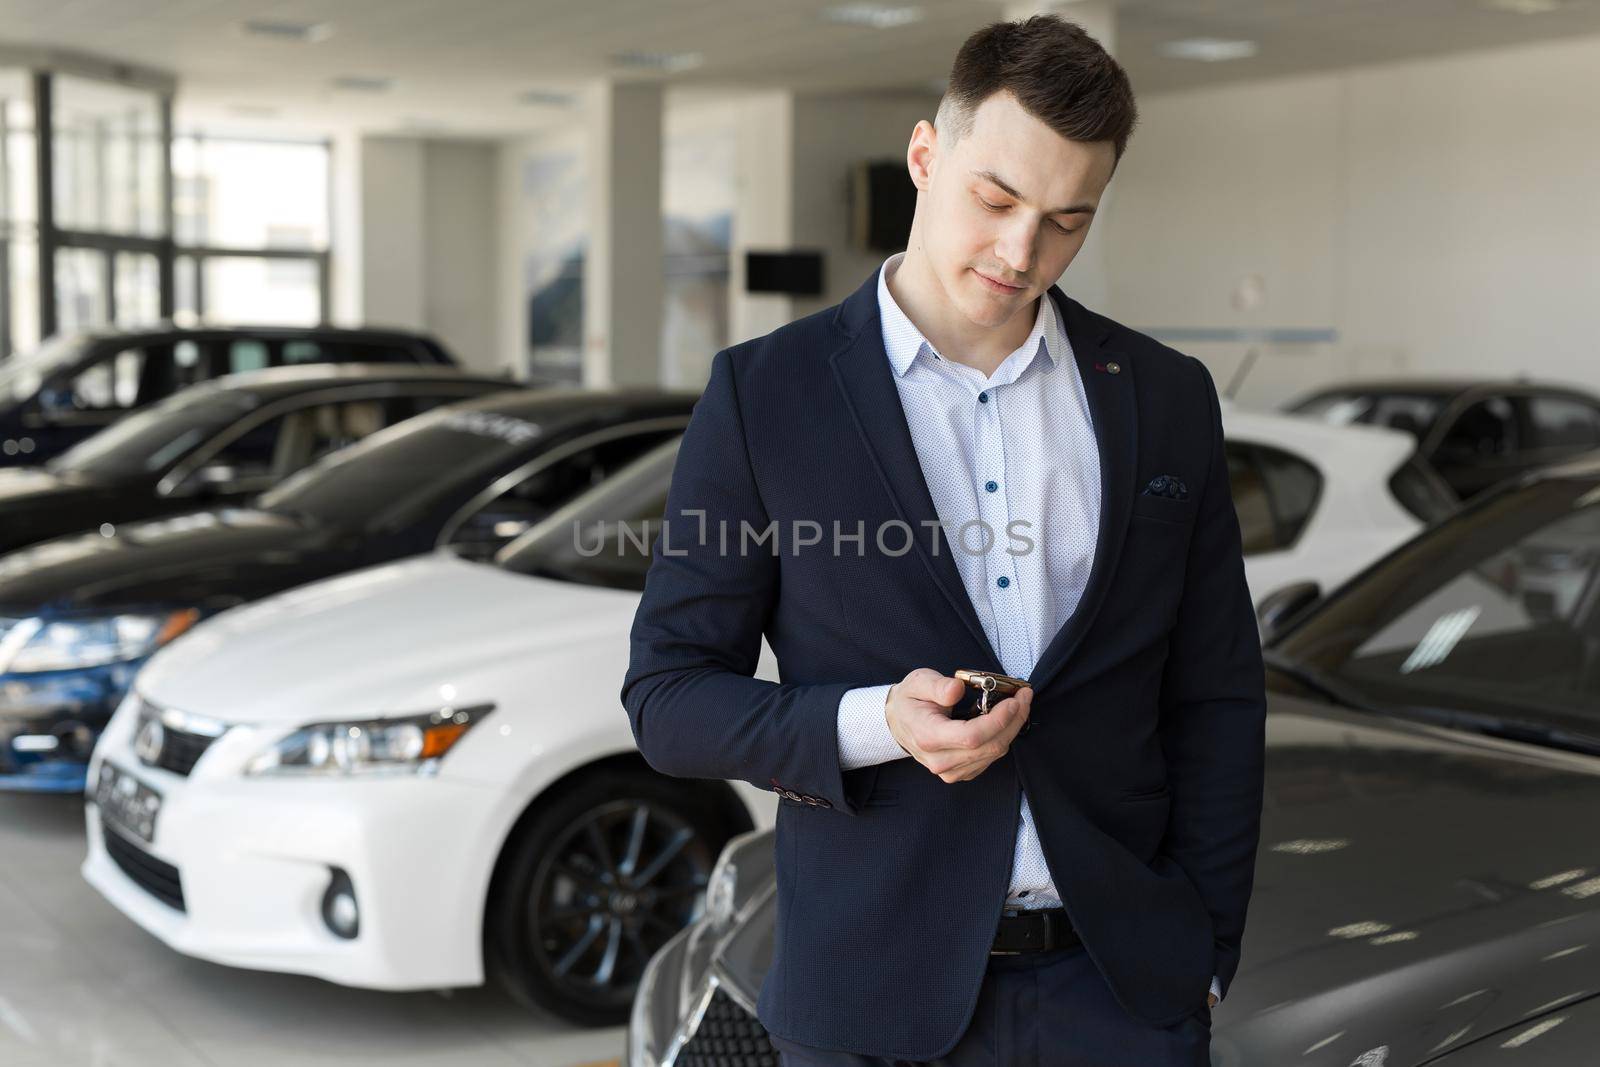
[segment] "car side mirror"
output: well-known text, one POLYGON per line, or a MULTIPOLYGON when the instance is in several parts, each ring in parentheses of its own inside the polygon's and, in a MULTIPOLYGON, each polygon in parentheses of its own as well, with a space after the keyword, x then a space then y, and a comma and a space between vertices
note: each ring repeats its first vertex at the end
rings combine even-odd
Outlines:
POLYGON ((1322 598, 1320 586, 1316 581, 1299 581, 1281 587, 1266 595, 1257 607, 1256 614, 1263 644, 1268 643, 1281 632, 1289 621, 1322 598))

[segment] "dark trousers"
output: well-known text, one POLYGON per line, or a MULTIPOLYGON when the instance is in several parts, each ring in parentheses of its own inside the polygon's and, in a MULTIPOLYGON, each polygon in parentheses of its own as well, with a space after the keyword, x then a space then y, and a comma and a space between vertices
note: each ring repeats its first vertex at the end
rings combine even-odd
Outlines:
POLYGON ((902 1067, 913 1062, 945 1067, 1209 1067, 1210 1011, 1202 998, 1195 1012, 1170 1027, 1154 1027, 1132 1017, 1115 1001, 1107 984, 1081 945, 1058 950, 990 957, 973 1016, 966 1030, 947 1054, 933 1061, 909 1061, 810 1047, 772 1035, 782 1067, 902 1067))

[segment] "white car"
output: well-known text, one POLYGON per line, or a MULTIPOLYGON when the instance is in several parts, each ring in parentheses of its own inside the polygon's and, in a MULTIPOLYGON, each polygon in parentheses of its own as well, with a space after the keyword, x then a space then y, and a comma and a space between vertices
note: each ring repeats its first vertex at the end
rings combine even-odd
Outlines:
MULTIPOLYGON (((395 990, 476 985, 493 973, 512 993, 582 1024, 624 1022, 638 978, 654 950, 700 913, 705 882, 724 842, 740 831, 772 824, 774 794, 746 784, 671 779, 651 771, 637 752, 618 694, 649 549, 579 556, 570 524, 661 517, 676 438, 558 511, 502 550, 499 564, 467 561, 446 550, 342 575, 220 613, 152 656, 106 728, 90 762, 86 879, 126 915, 180 952, 234 966, 311 974, 342 984, 395 990)), ((770 649, 763 649, 762 676, 778 678, 770 649)))
MULTIPOLYGON (((181 952, 235 966, 306 973, 346 984, 396 990, 473 985, 493 974, 513 993, 581 1023, 622 1022, 649 956, 704 908, 702 893, 723 843, 740 831, 774 824, 775 794, 751 785, 666 778, 650 770, 636 750, 617 696, 629 657, 628 636, 649 561, 649 521, 663 515, 676 438, 562 508, 485 562, 470 562, 444 550, 343 575, 219 613, 160 650, 144 667, 103 733, 89 768, 87 879, 130 918, 181 952), (573 525, 631 533, 596 556, 581 554, 573 525)), ((1270 497, 1271 533, 1292 532, 1286 543, 1246 562, 1250 583, 1260 592, 1281 578, 1335 581, 1416 527, 1380 484, 1408 455, 1404 435, 1381 430, 1331 428, 1279 416, 1229 412, 1230 466, 1247 532, 1251 500, 1270 497)), ((757 676, 777 680, 776 661, 764 641, 757 676)))
POLYGON ((1268 595, 1292 583, 1313 582, 1325 593, 1457 506, 1456 498, 1429 468, 1415 461, 1416 439, 1400 431, 1370 426, 1333 426, 1298 417, 1241 409, 1225 400, 1222 413, 1233 500, 1240 524, 1248 586, 1258 608, 1268 595))

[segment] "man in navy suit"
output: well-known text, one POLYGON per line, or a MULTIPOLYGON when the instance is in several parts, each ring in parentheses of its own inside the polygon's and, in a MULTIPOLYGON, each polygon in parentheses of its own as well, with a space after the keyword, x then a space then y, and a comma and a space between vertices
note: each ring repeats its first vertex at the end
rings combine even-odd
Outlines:
POLYGON ((918 122, 906 155, 918 200, 909 243, 841 303, 718 353, 680 448, 662 531, 631 633, 631 663, 620 693, 641 752, 667 775, 745 780, 778 792, 776 945, 757 1011, 787 1065, 951 1064, 1198 1065, 1209 1062, 1210 1008, 1236 973, 1259 833, 1265 704, 1262 659, 1232 503, 1216 386, 1203 364, 1086 308, 1054 285, 1080 248, 1137 117, 1124 71, 1075 24, 1040 16, 983 28, 962 47, 934 124, 918 122), (1027 678, 1027 687, 975 715, 954 673, 963 668, 1027 678), (754 679, 763 634, 777 656, 781 682, 754 679))

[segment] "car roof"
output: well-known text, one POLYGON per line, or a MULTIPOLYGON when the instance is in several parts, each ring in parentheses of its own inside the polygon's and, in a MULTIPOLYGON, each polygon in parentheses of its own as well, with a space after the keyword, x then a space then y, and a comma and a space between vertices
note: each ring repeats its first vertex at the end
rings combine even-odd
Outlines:
POLYGON ((348 364, 313 363, 236 372, 204 380, 179 391, 174 396, 201 390, 211 393, 236 391, 249 392, 264 399, 271 399, 341 384, 371 383, 450 382, 466 382, 515 388, 519 383, 499 376, 465 371, 449 365, 385 364, 352 363, 348 364))
POLYGON ((102 327, 85 329, 78 334, 81 339, 92 343, 142 341, 165 339, 242 338, 264 337, 286 339, 392 340, 438 342, 430 333, 401 327, 363 326, 346 327, 330 325, 302 326, 236 324, 232 325, 183 326, 164 320, 134 329, 110 329, 102 327))
POLYGON ((1427 395, 1449 397, 1472 391, 1506 390, 1510 391, 1545 390, 1558 392, 1583 393, 1580 387, 1563 383, 1540 381, 1521 376, 1512 378, 1483 376, 1403 376, 1360 379, 1326 384, 1296 397, 1291 403, 1298 404, 1316 397, 1345 394, 1427 395))
POLYGON ((461 401, 450 406, 453 412, 478 412, 514 417, 531 421, 552 422, 567 417, 585 420, 614 413, 646 415, 690 410, 701 395, 698 391, 637 386, 602 388, 584 388, 567 385, 540 387, 517 387, 515 383, 508 383, 508 390, 461 401))

